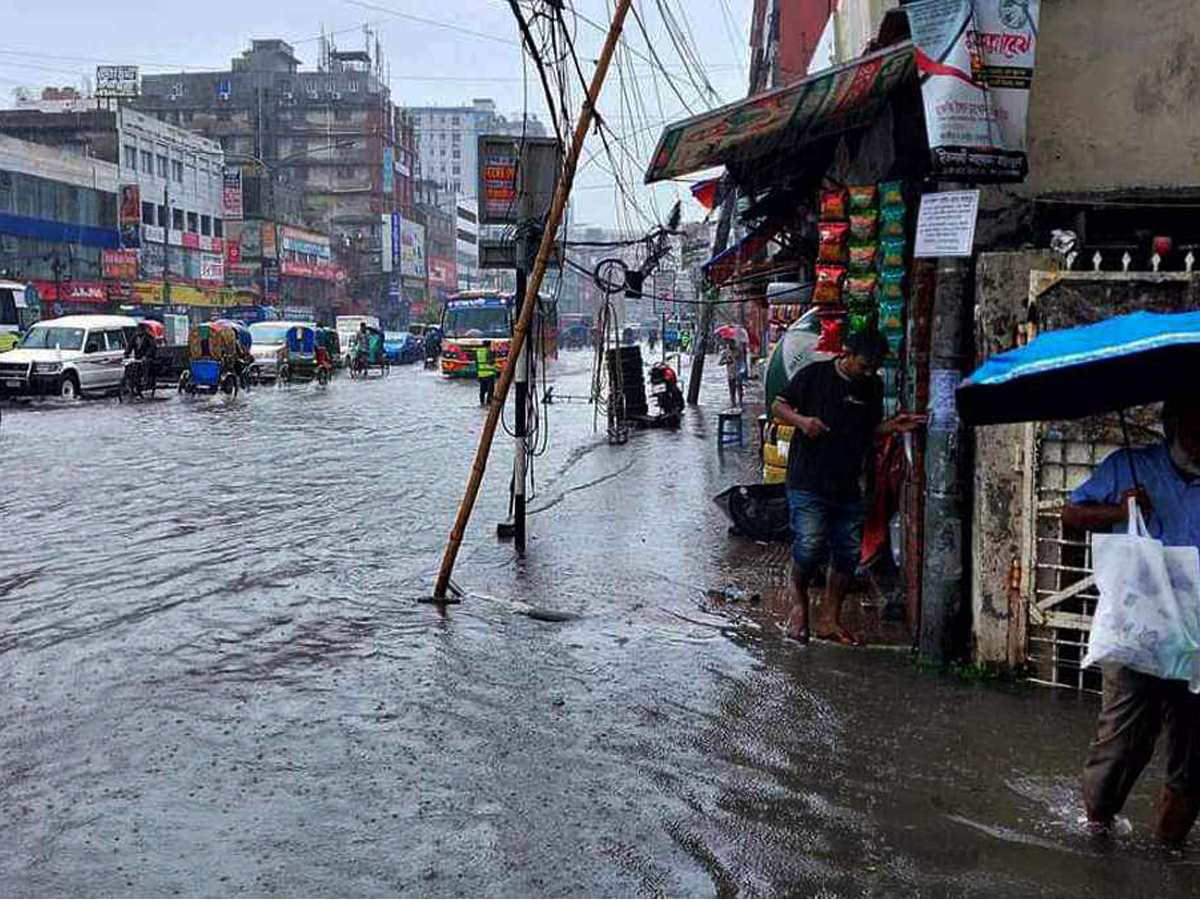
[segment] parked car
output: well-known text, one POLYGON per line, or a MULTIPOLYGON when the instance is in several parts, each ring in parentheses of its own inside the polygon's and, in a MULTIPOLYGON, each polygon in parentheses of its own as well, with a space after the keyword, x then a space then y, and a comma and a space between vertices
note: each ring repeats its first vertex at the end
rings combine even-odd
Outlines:
POLYGON ((422 359, 424 350, 421 338, 410 332, 387 331, 384 337, 384 352, 391 364, 412 364, 422 359))
POLYGON ((119 391, 124 375, 123 355, 137 328, 137 321, 131 317, 106 315, 75 315, 35 323, 24 336, 16 349, 0 354, 0 393, 7 395, 55 395, 67 399, 76 399, 84 395, 119 391))

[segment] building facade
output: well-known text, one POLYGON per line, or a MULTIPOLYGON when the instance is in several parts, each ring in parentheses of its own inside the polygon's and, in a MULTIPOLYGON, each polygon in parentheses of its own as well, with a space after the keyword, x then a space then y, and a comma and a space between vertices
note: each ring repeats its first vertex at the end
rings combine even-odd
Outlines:
MULTIPOLYGON (((315 70, 304 71, 291 46, 282 40, 257 40, 223 72, 177 73, 144 77, 138 108, 219 141, 231 162, 240 165, 244 176, 265 175, 272 184, 293 186, 304 195, 306 229, 328 236, 333 253, 344 261, 348 304, 388 314, 389 283, 382 268, 383 216, 397 212, 396 143, 394 111, 377 41, 362 50, 340 50, 323 37, 315 70)), ((270 284, 261 287, 269 297, 270 284)))

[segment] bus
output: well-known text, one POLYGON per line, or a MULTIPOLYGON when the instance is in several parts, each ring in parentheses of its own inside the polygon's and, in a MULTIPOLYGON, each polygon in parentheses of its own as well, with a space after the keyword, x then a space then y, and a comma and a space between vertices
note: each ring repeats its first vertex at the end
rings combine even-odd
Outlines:
POLYGON ((18 282, 0 280, 0 352, 10 350, 17 344, 19 336, 39 319, 40 306, 38 302, 36 290, 18 282))
MULTIPOLYGON (((478 291, 459 293, 448 299, 444 305, 441 322, 442 346, 442 374, 450 378, 476 378, 476 350, 490 340, 498 371, 506 366, 516 311, 513 306, 514 296, 510 293, 478 291)), ((546 297, 539 301, 539 313, 533 330, 535 342, 541 341, 539 355, 556 358, 558 333, 557 305, 546 297)))

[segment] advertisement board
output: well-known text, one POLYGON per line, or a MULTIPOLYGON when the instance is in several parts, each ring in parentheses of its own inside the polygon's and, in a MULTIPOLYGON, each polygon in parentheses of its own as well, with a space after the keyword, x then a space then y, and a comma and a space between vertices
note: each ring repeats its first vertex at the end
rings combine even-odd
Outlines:
POLYGON ((140 189, 138 184, 121 184, 120 193, 119 226, 122 245, 127 248, 138 248, 141 244, 141 212, 140 189))
POLYGON ((394 156, 394 151, 392 147, 384 147, 383 151, 382 174, 382 192, 384 196, 391 196, 394 192, 394 169, 395 165, 394 156))
POLYGON ((94 94, 96 98, 134 98, 138 96, 139 90, 139 74, 137 66, 112 65, 97 65, 96 70, 96 80, 94 94))
POLYGON ((138 278, 138 250, 104 250, 102 254, 102 270, 104 277, 116 279, 131 280, 138 278))
POLYGON ((243 203, 243 196, 242 173, 239 166, 225 166, 223 173, 223 205, 224 209, 223 218, 229 220, 241 220, 244 214, 243 203))
POLYGON ((393 216, 388 214, 381 214, 381 271, 388 274, 394 270, 393 237, 393 216))
POLYGON ((328 236, 318 234, 289 227, 284 227, 281 231, 280 242, 285 253, 301 254, 328 261, 331 255, 330 242, 328 236))
POLYGON ((424 279, 426 275, 425 246, 425 229, 423 225, 401 218, 401 243, 400 254, 401 264, 400 269, 403 276, 420 279, 424 279))
POLYGON ((224 270, 224 256, 217 254, 201 253, 199 259, 199 280, 206 281, 223 282, 225 277, 224 270))
POLYGON ((561 147, 556 139, 513 136, 481 135, 478 140, 477 195, 479 199, 479 224, 515 224, 526 216, 542 217, 549 211, 562 160, 561 147))
POLYGON ((917 68, 920 75, 927 134, 935 177, 976 182, 1010 182, 1023 180, 1028 171, 1026 123, 1034 68, 1040 0, 922 0, 905 7, 911 28, 917 68))

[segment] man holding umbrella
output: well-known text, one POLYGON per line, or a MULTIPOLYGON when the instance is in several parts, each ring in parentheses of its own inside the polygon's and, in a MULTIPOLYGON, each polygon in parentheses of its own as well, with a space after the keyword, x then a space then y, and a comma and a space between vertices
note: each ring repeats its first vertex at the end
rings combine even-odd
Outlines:
MULTIPOLYGON (((1099 829, 1111 824, 1152 755, 1160 732, 1165 729, 1167 741, 1166 782, 1159 796, 1156 836, 1167 844, 1182 844, 1200 812, 1200 696, 1191 693, 1185 681, 1164 679, 1122 666, 1104 666, 1103 706, 1085 764, 1083 790, 1089 823, 1099 829)), ((1128 518, 1128 501, 1135 498, 1146 517, 1149 534, 1169 547, 1200 547, 1200 400, 1193 394, 1185 399, 1168 400, 1163 407, 1164 442, 1151 447, 1117 451, 1104 460, 1087 482, 1074 491, 1062 514, 1063 527, 1091 532, 1124 531, 1128 518)), ((1200 603, 1200 598, 1180 598, 1182 602, 1200 603)))

